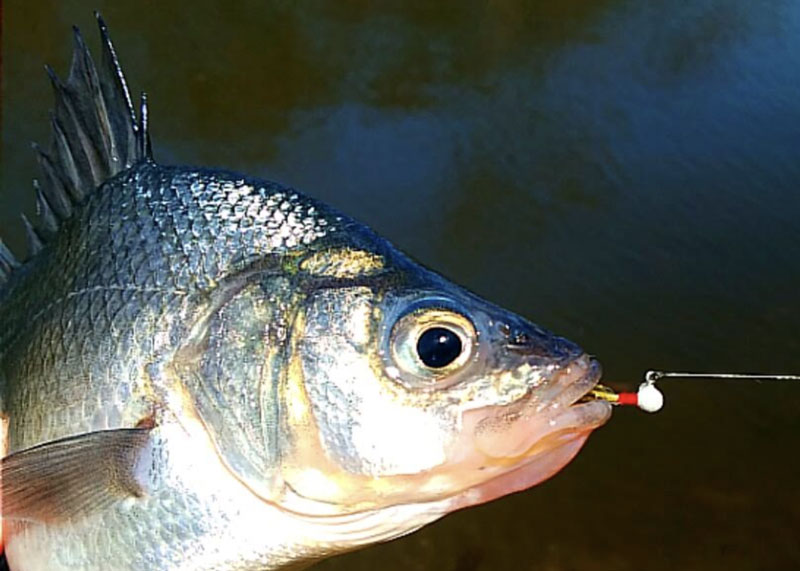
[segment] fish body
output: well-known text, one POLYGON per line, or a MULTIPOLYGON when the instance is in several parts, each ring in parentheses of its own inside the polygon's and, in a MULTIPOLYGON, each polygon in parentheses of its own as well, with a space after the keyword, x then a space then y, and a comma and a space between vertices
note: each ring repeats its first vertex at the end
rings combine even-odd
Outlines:
POLYGON ((137 118, 115 53, 101 20, 103 64, 96 68, 79 35, 68 81, 53 79, 56 91, 53 147, 40 155, 39 224, 28 226, 32 256, 23 264, 0 248, 0 400, 7 429, 2 466, 3 538, 11 571, 78 569, 274 569, 308 562, 410 532, 450 512, 532 486, 558 471, 576 454, 590 432, 610 418, 608 402, 580 401, 600 379, 599 365, 574 344, 484 300, 414 262, 366 226, 289 187, 224 171, 159 165, 151 158, 145 103, 137 118))

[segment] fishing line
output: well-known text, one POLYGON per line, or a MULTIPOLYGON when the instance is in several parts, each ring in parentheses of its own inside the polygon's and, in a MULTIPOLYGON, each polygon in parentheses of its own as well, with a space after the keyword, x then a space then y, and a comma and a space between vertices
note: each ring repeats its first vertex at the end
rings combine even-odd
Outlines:
POLYGON ((658 412, 663 406, 664 398, 662 392, 654 385, 657 381, 668 378, 734 380, 753 380, 757 382, 768 381, 800 381, 800 375, 778 374, 721 373, 677 372, 649 370, 644 374, 644 382, 640 384, 637 392, 617 392, 607 386, 599 384, 588 394, 593 398, 607 401, 614 405, 624 405, 635 406, 647 412, 658 412))
POLYGON ((752 380, 761 381, 765 380, 786 381, 800 381, 800 375, 776 374, 758 374, 736 373, 708 373, 686 372, 670 372, 650 370, 645 373, 645 381, 653 383, 662 378, 696 378, 719 379, 746 380, 752 380))

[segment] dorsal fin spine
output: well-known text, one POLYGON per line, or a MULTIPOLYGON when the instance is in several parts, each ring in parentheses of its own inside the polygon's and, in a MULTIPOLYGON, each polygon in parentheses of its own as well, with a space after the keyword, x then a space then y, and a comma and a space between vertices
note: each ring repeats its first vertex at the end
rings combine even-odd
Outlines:
MULTIPOLYGON (((111 158, 125 164, 132 162, 136 153, 137 142, 140 137, 147 136, 147 132, 141 135, 136 120, 132 99, 114 47, 109 35, 107 27, 101 15, 95 12, 101 36, 102 50, 102 64, 107 82, 100 82, 105 98, 114 109, 110 114, 110 125, 114 134, 113 138, 116 143, 116 151, 119 155, 111 158)), ((143 158, 151 159, 150 154, 143 158)))
POLYGON ((4 283, 9 277, 14 269, 18 268, 19 263, 11 251, 7 247, 1 239, 0 241, 0 284, 4 283))
POLYGON ((139 152, 140 156, 150 159, 152 156, 151 142, 149 136, 149 112, 146 92, 142 92, 140 96, 139 133, 140 134, 139 141, 140 147, 139 152))
POLYGON ((28 253, 29 257, 36 255, 43 247, 44 241, 40 233, 31 223, 24 213, 20 215, 25 229, 28 248, 28 253))
POLYGON ((51 233, 55 233, 58 229, 58 221, 42 190, 38 180, 34 179, 33 184, 36 194, 37 214, 39 218, 39 222, 51 233))
POLYGON ((80 190, 82 186, 76 163, 63 130, 60 124, 51 112, 51 123, 54 139, 54 144, 58 150, 57 155, 60 159, 63 174, 68 178, 68 183, 67 188, 73 198, 77 201, 81 200, 83 196, 80 190))
POLYGON ((72 203, 66 185, 60 176, 58 167, 54 165, 50 156, 41 149, 38 145, 34 144, 34 149, 37 155, 37 159, 41 169, 43 177, 43 183, 41 187, 46 198, 51 208, 57 216, 63 220, 68 219, 72 213, 72 203))

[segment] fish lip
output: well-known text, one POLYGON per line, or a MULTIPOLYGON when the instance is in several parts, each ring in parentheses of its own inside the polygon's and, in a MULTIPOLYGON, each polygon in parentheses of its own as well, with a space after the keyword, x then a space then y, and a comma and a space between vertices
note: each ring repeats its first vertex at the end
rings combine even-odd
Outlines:
MULTIPOLYGON (((581 430, 593 430, 605 423, 610 415, 611 406, 608 402, 585 398, 599 383, 602 376, 602 367, 598 360, 591 356, 584 353, 562 367, 552 375, 549 386, 543 390, 550 394, 541 399, 534 409, 534 414, 544 414, 555 420, 561 417, 574 416, 578 408, 583 408, 590 404, 594 404, 594 408, 600 408, 600 402, 607 410, 603 418, 584 426, 581 430)), ((536 389, 533 389, 527 398, 530 402, 536 399, 536 389)))
POLYGON ((544 384, 532 386, 522 400, 530 402, 536 400, 540 401, 535 412, 542 412, 549 408, 567 407, 580 405, 582 400, 596 387, 602 376, 602 366, 595 358, 587 354, 583 353, 555 370, 544 384))
POLYGON ((571 406, 575 405, 580 401, 596 387, 602 376, 602 367, 598 360, 591 356, 584 354, 579 357, 567 366, 567 369, 574 364, 581 364, 588 361, 586 372, 565 389, 562 395, 558 396, 560 401, 571 406))

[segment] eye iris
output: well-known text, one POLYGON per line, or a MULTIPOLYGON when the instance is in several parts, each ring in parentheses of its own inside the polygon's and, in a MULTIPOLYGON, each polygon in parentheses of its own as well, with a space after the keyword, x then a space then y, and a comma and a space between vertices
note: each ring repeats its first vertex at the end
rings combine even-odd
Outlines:
POLYGON ((461 354, 462 348, 462 342, 458 335, 449 329, 439 327, 435 327, 427 330, 420 336, 417 345, 417 351, 420 358, 425 365, 432 368, 439 368, 444 367, 451 363, 461 354))

